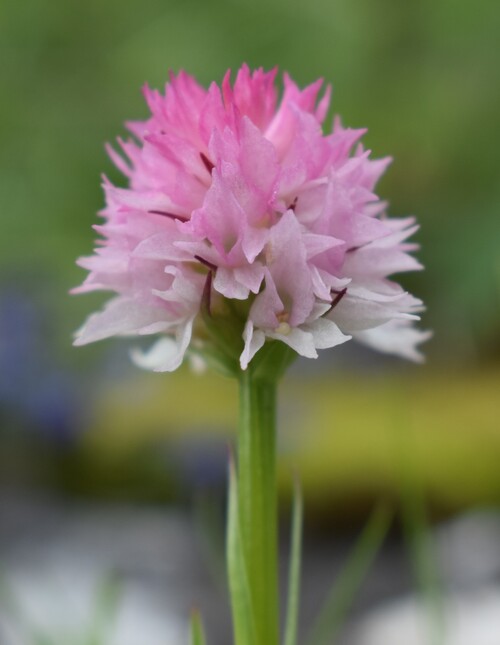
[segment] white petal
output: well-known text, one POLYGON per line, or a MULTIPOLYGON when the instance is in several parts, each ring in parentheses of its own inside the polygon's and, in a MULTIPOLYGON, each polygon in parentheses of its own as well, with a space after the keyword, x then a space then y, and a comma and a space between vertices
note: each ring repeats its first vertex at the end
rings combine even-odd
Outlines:
POLYGON ((243 371, 247 368, 249 363, 258 350, 264 345, 265 339, 265 334, 260 330, 255 330, 252 322, 250 319, 246 324, 244 329, 243 336, 245 343, 244 349, 240 357, 240 364, 243 371))
MULTIPOLYGON (((368 245, 348 254, 344 263, 343 270, 346 274, 354 278, 367 276, 387 276, 396 273, 418 270, 423 268, 421 264, 413 257, 396 247, 392 248, 380 248, 373 245, 368 245)), ((384 240, 388 238, 381 238, 384 240)))
POLYGON ((349 295, 357 297, 366 300, 380 302, 392 302, 397 300, 404 296, 407 293, 398 284, 384 280, 372 280, 370 285, 365 279, 362 285, 353 282, 349 288, 349 295))
POLYGON ((234 269, 223 267, 219 267, 216 272, 213 284, 214 289, 229 299, 233 299, 244 300, 248 298, 249 292, 249 288, 245 286, 237 280, 234 269))
POLYGON ((150 370, 156 370, 162 365, 168 362, 177 355, 177 344, 174 338, 170 336, 166 336, 156 341, 146 352, 135 347, 129 351, 132 360, 135 364, 143 369, 150 370))
POLYGON ((256 294, 259 292, 264 276, 264 267, 258 262, 254 262, 252 265, 235 268, 234 271, 236 279, 243 285, 247 287, 252 292, 256 294))
POLYGON ((131 357, 135 364, 144 369, 160 372, 169 371, 173 371, 181 365, 187 348, 191 339, 193 320, 192 318, 183 325, 178 328, 175 337, 167 336, 160 339, 146 352, 136 348, 131 350, 131 357))
POLYGON ((419 344, 426 341, 432 336, 432 332, 428 331, 422 331, 415 328, 408 322, 395 320, 373 329, 363 331, 352 334, 355 339, 372 348, 381 352, 400 356, 416 362, 423 362, 424 358, 417 348, 419 344))
POLYGON ((330 299, 331 291, 330 287, 325 283, 322 275, 318 269, 313 264, 310 267, 312 283, 313 287, 314 294, 319 298, 326 300, 330 299))
POLYGON ((291 329, 287 334, 267 331, 266 335, 271 338, 284 342, 301 355, 308 358, 317 358, 318 355, 316 351, 313 334, 296 327, 291 329))
POLYGON ((316 302, 314 305, 310 315, 307 322, 311 322, 321 317, 331 309, 331 302, 316 302))
POLYGON ((242 250, 247 260, 250 264, 254 262, 257 256, 260 254, 269 238, 269 230, 266 228, 262 228, 248 227, 245 232, 242 242, 242 250))
POLYGON ((374 328, 384 324, 391 320, 396 319, 419 320, 418 316, 401 311, 404 307, 403 303, 398 301, 394 302, 385 302, 381 303, 370 300, 366 300, 346 295, 332 311, 329 315, 330 319, 335 321, 342 329, 349 333, 361 331, 374 328))
POLYGON ((343 334, 337 325, 333 322, 324 318, 318 318, 317 320, 302 326, 303 330, 312 334, 316 349, 323 349, 330 348, 343 343, 351 339, 351 336, 343 334))
POLYGON ((165 267, 164 272, 174 276, 173 282, 166 291, 153 290, 153 294, 166 301, 178 302, 192 309, 198 307, 202 295, 205 280, 202 275, 198 275, 191 271, 188 273, 183 271, 177 267, 169 265, 165 267))

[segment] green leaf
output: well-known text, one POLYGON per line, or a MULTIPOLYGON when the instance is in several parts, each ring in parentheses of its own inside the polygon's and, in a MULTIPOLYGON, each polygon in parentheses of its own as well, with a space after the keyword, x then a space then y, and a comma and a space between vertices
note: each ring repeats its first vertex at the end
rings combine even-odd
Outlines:
POLYGON ((233 622, 235 645, 255 645, 255 626, 251 595, 248 580, 248 572, 246 563, 240 523, 238 503, 238 491, 234 460, 231 455, 229 467, 229 488, 227 534, 227 558, 229 585, 233 622))
POLYGON ((386 506, 382 504, 375 509, 345 564, 338 578, 334 583, 308 639, 307 644, 312 645, 331 645, 334 641, 357 592, 384 539, 390 524, 391 514, 386 506))
POLYGON ((203 626, 200 614, 197 610, 193 610, 191 615, 190 628, 190 645, 206 645, 206 640, 203 626))
POLYGON ((300 587, 301 558, 302 542, 303 508, 303 502, 301 489, 298 480, 295 481, 292 515, 291 540, 291 547, 289 567, 288 593, 284 645, 297 645, 297 640, 298 617, 299 609, 300 587))

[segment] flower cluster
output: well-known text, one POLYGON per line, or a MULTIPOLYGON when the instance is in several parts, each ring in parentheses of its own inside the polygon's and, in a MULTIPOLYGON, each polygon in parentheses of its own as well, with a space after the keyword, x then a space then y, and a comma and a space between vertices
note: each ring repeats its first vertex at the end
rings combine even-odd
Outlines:
POLYGON ((106 208, 102 211, 106 223, 95 228, 103 237, 93 256, 80 259, 79 264, 90 272, 86 280, 75 292, 110 290, 116 294, 102 311, 91 316, 78 333, 76 344, 81 345, 115 335, 161 334, 160 338, 147 353, 135 351, 135 359, 141 366, 160 371, 172 371, 180 365, 189 347, 201 347, 210 340, 201 315, 204 307, 232 312, 241 323, 240 366, 244 369, 269 338, 284 342, 302 356, 316 358, 318 349, 329 348, 354 338, 380 350, 419 360, 418 346, 428 335, 412 327, 422 303, 387 278, 393 274, 422 268, 409 252, 417 247, 405 240, 417 230, 413 218, 386 218, 385 207, 373 190, 391 159, 371 160, 359 142, 365 130, 344 128, 336 118, 332 133, 325 135, 321 125, 329 108, 330 88, 321 96, 321 80, 301 89, 285 74, 283 95, 280 100, 275 84, 276 71, 250 70, 244 65, 238 72, 233 85, 227 72, 220 88, 215 82, 206 90, 184 72, 171 76, 164 95, 147 87, 143 91, 152 116, 145 121, 127 123, 132 139, 119 141, 123 156, 110 147, 109 155, 129 181, 129 188, 118 188, 105 179, 106 208))

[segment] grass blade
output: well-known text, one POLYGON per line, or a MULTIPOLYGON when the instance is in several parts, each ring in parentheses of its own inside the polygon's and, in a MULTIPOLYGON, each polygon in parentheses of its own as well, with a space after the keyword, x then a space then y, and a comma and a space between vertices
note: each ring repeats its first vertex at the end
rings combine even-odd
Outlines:
POLYGON ((390 524, 391 514, 385 505, 380 505, 374 511, 346 562, 338 578, 334 583, 322 609, 307 641, 308 645, 330 645, 335 639, 356 594, 385 537, 390 524))
POLYGON ((200 614, 197 610, 193 610, 191 615, 190 630, 190 645, 206 645, 206 640, 203 626, 200 614))
POLYGON ((229 474, 229 488, 227 534, 227 565, 234 634, 235 645, 255 645, 255 625, 248 576, 241 531, 238 503, 238 491, 234 460, 230 455, 229 474))
POLYGON ((303 509, 303 503, 302 492, 298 480, 295 480, 292 514, 291 539, 291 547, 289 567, 288 594, 287 603, 284 645, 297 645, 297 640, 298 621, 300 592, 301 557, 302 545, 303 509))

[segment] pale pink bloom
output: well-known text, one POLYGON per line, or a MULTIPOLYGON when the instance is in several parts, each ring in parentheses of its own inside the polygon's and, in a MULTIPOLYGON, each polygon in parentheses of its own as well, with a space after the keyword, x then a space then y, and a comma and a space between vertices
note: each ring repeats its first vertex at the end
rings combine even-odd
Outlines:
POLYGON ((317 358, 317 350, 335 346, 353 338, 380 350, 420 361, 417 347, 429 335, 412 327, 423 304, 388 278, 394 274, 422 268, 410 253, 417 247, 406 240, 418 229, 413 218, 390 219, 385 216, 385 205, 373 191, 390 159, 373 160, 358 142, 365 130, 345 129, 337 118, 331 134, 323 134, 322 124, 329 106, 330 88, 320 98, 321 80, 301 90, 286 74, 281 100, 275 86, 276 70, 251 72, 244 64, 232 86, 228 72, 219 88, 214 82, 207 91, 184 72, 171 76, 164 95, 145 87, 144 94, 152 115, 147 121, 128 123, 132 138, 118 141, 122 154, 108 148, 111 158, 128 179, 129 188, 116 188, 105 178, 106 207, 102 212, 105 224, 94 227, 102 237, 93 255, 78 262, 90 273, 77 292, 106 289, 116 294, 102 311, 91 316, 78 333, 76 344, 81 345, 115 335, 161 334, 160 339, 148 353, 134 352, 135 362, 146 368, 165 371, 175 370, 194 341, 200 350, 208 339, 200 312, 209 287, 210 302, 215 307, 230 299, 237 305, 242 321, 241 366, 244 370, 257 351, 271 338, 286 343, 302 356, 317 358))

